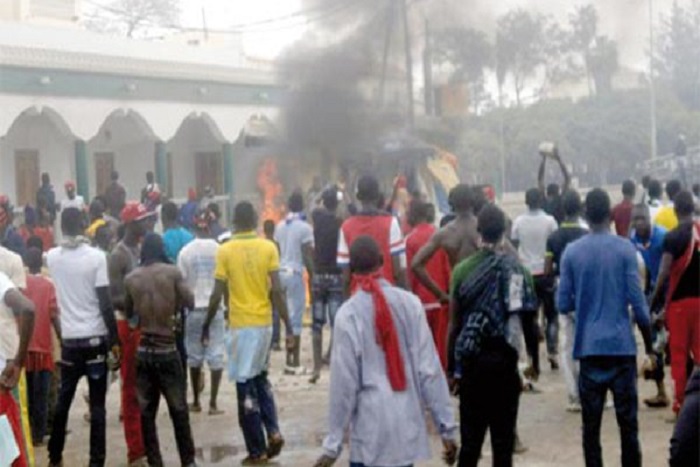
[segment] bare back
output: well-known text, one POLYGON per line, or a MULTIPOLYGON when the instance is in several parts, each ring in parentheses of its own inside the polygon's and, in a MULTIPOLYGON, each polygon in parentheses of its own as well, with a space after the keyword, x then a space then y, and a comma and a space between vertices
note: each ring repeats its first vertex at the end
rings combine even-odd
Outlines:
POLYGON ((441 248, 447 253, 451 266, 453 267, 463 260, 470 256, 478 250, 480 236, 477 229, 477 220, 475 216, 471 215, 463 217, 458 217, 441 229, 436 235, 436 240, 441 248))
POLYGON ((131 311, 139 317, 139 325, 142 335, 142 345, 149 347, 169 347, 175 345, 175 331, 177 323, 177 312, 184 306, 192 308, 194 299, 192 293, 186 286, 182 275, 177 267, 169 264, 156 263, 151 265, 138 268, 128 275, 125 281, 127 300, 127 312, 131 311))

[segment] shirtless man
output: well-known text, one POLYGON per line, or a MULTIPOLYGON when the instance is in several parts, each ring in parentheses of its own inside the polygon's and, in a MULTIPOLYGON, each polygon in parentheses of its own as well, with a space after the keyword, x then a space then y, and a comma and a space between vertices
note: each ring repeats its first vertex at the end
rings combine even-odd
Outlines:
POLYGON ((141 423, 148 464, 154 466, 163 466, 156 426, 156 417, 161 394, 165 397, 173 424, 181 466, 195 466, 195 449, 191 431, 185 391, 186 387, 185 374, 176 345, 176 327, 180 322, 178 312, 183 306, 191 310, 194 306, 194 296, 185 283, 183 276, 177 267, 168 263, 161 237, 155 234, 147 234, 141 250, 141 264, 125 278, 125 314, 131 324, 140 327, 141 339, 136 356, 137 366, 136 378, 138 398, 141 411, 141 423))
POLYGON ((465 184, 459 184, 450 192, 450 199, 455 215, 455 219, 435 233, 431 238, 418 252, 413 259, 411 265, 412 271, 420 282, 444 304, 448 304, 450 300, 448 291, 442 290, 428 274, 426 268, 427 263, 440 249, 444 250, 447 254, 451 268, 478 250, 480 238, 477 229, 477 220, 473 211, 474 194, 472 188, 465 184))
POLYGON ((125 315, 125 294, 124 281, 126 276, 138 266, 140 253, 139 245, 146 232, 146 219, 155 214, 146 210, 145 205, 135 202, 129 202, 123 209, 120 216, 125 228, 124 238, 115 246, 108 260, 110 287, 117 320, 118 331, 123 353, 120 374, 122 380, 121 391, 121 403, 124 431, 127 448, 127 456, 130 467, 135 467, 143 464, 146 453, 142 436, 141 423, 136 386, 136 353, 140 337, 139 329, 130 327, 125 315))

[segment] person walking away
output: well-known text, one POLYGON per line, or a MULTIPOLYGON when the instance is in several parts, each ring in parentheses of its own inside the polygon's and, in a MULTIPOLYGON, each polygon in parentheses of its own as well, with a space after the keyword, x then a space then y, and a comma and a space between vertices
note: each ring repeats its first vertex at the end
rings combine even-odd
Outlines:
MULTIPOLYGON (((223 297, 228 293, 229 322, 231 337, 228 349, 228 375, 230 380, 236 382, 239 425, 243 433, 248 454, 242 465, 260 465, 279 455, 284 445, 284 440, 280 431, 272 388, 267 378, 267 370, 272 332, 272 304, 279 313, 287 329, 292 329, 279 275, 279 254, 274 243, 256 235, 257 216, 251 202, 240 202, 235 206, 233 223, 235 232, 231 240, 220 246, 217 252, 215 274, 216 281, 209 303, 207 318, 202 329, 202 345, 209 345, 210 326, 218 311, 223 297), (266 443, 263 425, 267 434, 266 443)), ((293 348, 294 340, 288 334, 287 349, 293 348)))
POLYGON ((126 277, 124 282, 125 292, 125 314, 131 325, 139 328, 141 336, 136 356, 136 384, 141 415, 141 427, 149 466, 163 466, 156 424, 156 419, 161 395, 165 398, 171 418, 181 465, 189 467, 195 466, 195 448, 191 431, 185 391, 186 387, 185 372, 176 343, 175 326, 179 319, 179 311, 182 306, 189 309, 194 309, 194 298, 178 268, 168 262, 161 237, 151 233, 145 237, 141 251, 140 265, 126 277))
POLYGON ((10 467, 27 467, 33 464, 31 448, 28 444, 30 433, 26 433, 23 429, 27 422, 23 417, 20 403, 22 388, 22 370, 26 362, 30 340, 33 332, 35 310, 33 304, 22 294, 20 290, 6 273, 0 269, 0 417, 6 417, 12 431, 13 438, 7 442, 16 446, 17 458, 7 460, 10 467))
POLYGON ((555 218, 558 224, 562 222, 565 215, 563 211, 561 193, 565 193, 569 189, 571 182, 571 178, 567 168, 560 157, 557 146, 553 144, 549 145, 545 143, 540 147, 541 162, 538 171, 538 188, 541 194, 545 197, 542 204, 544 212, 555 218), (562 187, 555 183, 551 183, 547 185, 545 191, 545 179, 546 161, 550 158, 557 162, 564 179, 562 187))
POLYGON ((39 210, 46 209, 49 218, 47 223, 52 226, 54 225, 56 219, 57 205, 55 191, 50 179, 50 175, 44 171, 41 176, 41 185, 37 191, 36 196, 36 205, 39 210))
MULTIPOLYGON (((411 291, 418 296, 423 305, 428 322, 443 369, 447 369, 447 339, 449 319, 449 307, 440 302, 440 297, 436 296, 421 283, 413 272, 409 276, 409 282, 411 291)), ((434 224, 434 206, 414 198, 410 205, 408 213, 408 223, 412 226, 412 230, 406 239, 406 250, 407 260, 409 264, 421 248, 430 241, 436 231, 434 224)), ((426 272, 441 290, 449 290, 451 270, 448 257, 444 250, 440 250, 431 257, 426 266, 426 272)))
POLYGON ((312 340, 314 367, 310 381, 313 385, 318 381, 323 363, 323 330, 328 316, 330 322, 331 336, 336 314, 343 301, 343 287, 342 272, 337 262, 337 248, 340 229, 342 222, 337 213, 338 203, 338 190, 336 185, 328 188, 321 193, 322 206, 313 210, 311 214, 313 225, 314 249, 314 274, 312 280, 312 313, 313 317, 312 332, 312 340))
POLYGON ((357 237, 364 235, 370 235, 380 247, 384 260, 382 266, 382 273, 385 279, 392 283, 404 288, 407 286, 405 271, 406 266, 405 245, 398 220, 385 211, 377 208, 382 197, 377 179, 371 175, 362 175, 357 183, 357 199, 361 205, 359 211, 342 223, 339 235, 337 258, 338 265, 343 269, 345 295, 347 296, 352 288, 351 279, 348 268, 349 262, 349 248, 357 237))
POLYGON ((314 240, 313 229, 305 220, 303 199, 301 193, 296 192, 289 197, 288 204, 289 215, 277 225, 274 238, 280 249, 280 278, 286 293, 287 307, 289 311, 292 328, 287 328, 287 334, 292 334, 294 339, 294 346, 287 354, 285 374, 294 375, 305 374, 306 370, 300 365, 301 336, 303 316, 306 306, 306 290, 304 282, 304 267, 313 283, 314 240))
MULTIPOLYGON (((559 329, 557 312, 554 301, 554 284, 551 277, 544 274, 544 268, 547 238, 558 228, 556 219, 542 210, 542 195, 540 190, 533 188, 526 192, 526 204, 529 210, 515 219, 511 231, 511 239, 517 248, 521 262, 530 272, 533 277, 538 298, 542 305, 546 327, 545 331, 549 364, 553 370, 558 369, 558 337, 559 329)), ((527 376, 534 379, 538 378, 540 371, 539 365, 534 358, 532 368, 527 370, 527 376)))
POLYGON ((674 396, 673 411, 677 414, 683 402, 685 388, 688 377, 686 365, 690 357, 696 366, 700 364, 700 222, 693 219, 694 207, 692 195, 689 191, 681 191, 674 200, 674 207, 679 223, 676 228, 668 232, 664 240, 663 253, 655 290, 651 300, 653 310, 660 307, 664 299, 663 285, 668 281, 668 285, 665 295, 665 313, 659 316, 659 320, 665 320, 669 333, 669 348, 671 360, 671 372, 674 383, 674 396))
POLYGON ((517 367, 521 325, 519 314, 524 310, 536 310, 538 305, 533 281, 527 269, 520 265, 514 256, 503 252, 499 247, 506 229, 506 217, 496 205, 488 205, 479 213, 478 228, 483 241, 480 250, 459 264, 453 271, 451 286, 452 292, 448 371, 455 392, 459 394, 462 444, 459 465, 463 467, 474 466, 478 464, 485 435, 488 428, 492 440, 493 466, 511 466, 515 444, 517 415, 521 383, 517 367))
MULTIPOLYGON (((281 351, 282 349, 280 342, 281 330, 281 323, 279 313, 273 307, 273 325, 272 346, 272 350, 277 351, 281 351)), ((279 246, 274 238, 276 226, 275 222, 271 219, 266 219, 263 223, 263 234, 266 239, 274 243, 279 251, 279 246)))
POLYGON ((662 199, 662 185, 658 180, 652 179, 648 181, 647 194, 647 200, 645 201, 650 211, 650 216, 652 223, 656 223, 656 217, 659 211, 663 206, 662 199))
MULTIPOLYGON (((548 237, 547 242, 545 260, 545 275, 552 278, 554 283, 558 283, 562 256, 568 245, 587 234, 588 230, 580 226, 580 216, 582 208, 580 196, 576 191, 570 190, 563 194, 562 202, 565 217, 559 228, 548 237)), ((574 336, 576 323, 574 311, 566 314, 560 314, 560 320, 564 331, 561 343, 561 362, 568 391, 568 400, 567 412, 580 412, 581 408, 578 386, 578 364, 573 358, 573 352, 574 336)))
POLYGON ((21 257, 25 254, 26 248, 24 241, 13 224, 14 216, 14 208, 9 199, 9 198, 4 195, 0 195, 0 245, 12 251, 21 257))
POLYGON ((665 189, 667 195, 668 201, 663 207, 661 207, 656 215, 655 222, 657 224, 669 231, 675 228, 678 224, 678 219, 675 212, 674 205, 674 199, 682 191, 682 186, 680 181, 674 179, 667 182, 665 189))
POLYGON ((163 204, 161 213, 164 232, 162 236, 167 257, 171 263, 176 264, 178 256, 183 247, 193 240, 194 236, 186 229, 179 224, 177 220, 178 216, 178 206, 171 202, 167 202, 163 204))
POLYGON ((616 234, 627 239, 632 221, 632 211, 636 194, 636 187, 634 181, 628 179, 623 182, 622 189, 623 200, 612 209, 612 221, 614 222, 616 234))
POLYGON ((52 326, 60 340, 61 335, 57 302, 55 288, 51 280, 42 275, 42 251, 36 248, 29 248, 25 256, 25 263, 29 272, 26 279, 26 288, 23 293, 33 303, 35 311, 34 328, 29 346, 29 350, 26 362, 26 370, 28 401, 28 405, 33 444, 36 447, 45 445, 44 440, 46 434, 49 408, 48 401, 48 394, 54 369, 52 333, 52 326))
POLYGON ((187 310, 185 330, 187 361, 189 367, 194 400, 190 410, 194 412, 201 412, 200 397, 203 364, 206 359, 211 375, 211 390, 209 406, 209 415, 217 415, 225 413, 217 406, 217 398, 223 372, 225 347, 224 340, 225 327, 224 318, 224 309, 220 308, 212 321, 208 346, 202 347, 201 333, 207 314, 209 299, 214 287, 215 262, 218 243, 210 237, 208 212, 199 212, 195 220, 195 232, 197 237, 182 249, 178 258, 178 267, 188 287, 194 294, 194 308, 187 310))
POLYGON ((350 246, 350 270, 357 288, 353 296, 342 305, 336 317, 331 366, 331 379, 329 409, 329 432, 323 443, 323 454, 314 466, 327 467, 333 465, 340 455, 346 430, 350 428, 350 465, 356 467, 409 465, 431 459, 425 416, 427 408, 443 442, 443 458, 449 466, 455 462, 457 450, 456 441, 457 430, 447 384, 420 301, 412 294, 392 285, 383 277, 382 268, 383 255, 381 247, 370 236, 360 235, 350 246))
POLYGON ((119 335, 122 347, 122 359, 120 368, 121 386, 121 409, 128 462, 131 467, 136 467, 144 464, 146 456, 137 391, 137 375, 136 362, 137 350, 141 337, 139 328, 130 325, 126 316, 126 295, 124 283, 126 276, 138 267, 140 256, 140 245, 146 234, 146 224, 155 214, 148 211, 145 206, 137 202, 130 202, 125 205, 120 215, 124 230, 124 237, 115 246, 108 259, 110 285, 119 335))
POLYGON ((638 398, 635 336, 630 321, 628 306, 632 307, 634 319, 642 335, 647 356, 646 366, 652 369, 655 357, 652 348, 649 311, 640 283, 635 249, 628 241, 612 234, 609 229, 611 211, 609 194, 599 188, 587 193, 585 204, 586 217, 591 227, 591 233, 572 243, 566 248, 561 261, 558 307, 560 313, 576 312, 576 327, 574 347, 574 357, 580 362, 579 387, 582 409, 584 458, 587 467, 603 466, 600 432, 606 393, 612 391, 621 440, 621 463, 622 467, 641 466, 642 460, 638 434, 638 398))
MULTIPOLYGON (((652 225, 648 206, 641 204, 634 207, 632 211, 632 228, 630 239, 637 251, 643 257, 645 274, 644 289, 645 296, 650 299, 652 293, 655 288, 663 253, 663 247, 666 229, 658 225, 652 225)), ((655 371, 644 373, 644 379, 652 379, 657 385, 657 395, 652 398, 645 399, 644 403, 649 407, 658 408, 668 407, 669 403, 664 384, 664 332, 657 323, 653 323, 651 332, 656 356, 655 371)), ((657 321, 656 317, 663 311, 659 309, 650 309, 652 322, 657 321)))
POLYGON ((68 207, 61 212, 61 225, 63 236, 63 243, 47 253, 47 267, 55 285, 60 313, 62 370, 59 393, 48 447, 50 466, 61 466, 69 412, 79 381, 83 376, 87 377, 91 418, 90 425, 90 466, 104 466, 106 457, 106 415, 105 402, 108 368, 108 353, 118 363, 120 348, 115 317, 110 293, 107 260, 105 254, 90 245, 88 240, 82 236, 85 227, 83 214, 78 208, 68 207))
POLYGON ((700 465, 700 438, 697 436, 700 431, 700 367, 696 366, 685 390, 684 402, 680 411, 670 444, 670 458, 669 467, 675 467, 695 466, 700 465))
POLYGON ((126 191, 119 181, 119 173, 116 171, 112 171, 110 177, 111 181, 104 193, 105 205, 108 214, 115 219, 119 218, 122 211, 126 204, 126 191))

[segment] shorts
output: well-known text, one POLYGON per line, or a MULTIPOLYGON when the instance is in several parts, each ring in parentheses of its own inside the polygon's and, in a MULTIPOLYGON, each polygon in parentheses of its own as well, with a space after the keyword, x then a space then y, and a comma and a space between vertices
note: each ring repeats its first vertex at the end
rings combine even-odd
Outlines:
POLYGON ((192 368, 200 368, 205 360, 210 370, 222 370, 224 366, 225 345, 224 338, 225 330, 224 315, 223 310, 219 310, 212 321, 209 328, 209 346, 203 347, 201 342, 202 330, 207 314, 207 310, 203 307, 187 312, 186 321, 185 343, 187 355, 187 365, 192 368))
POLYGON ((231 328, 226 336, 226 345, 228 356, 228 372, 229 380, 239 383, 243 383, 254 378, 263 372, 266 371, 269 363, 269 358, 272 336, 272 326, 231 328))

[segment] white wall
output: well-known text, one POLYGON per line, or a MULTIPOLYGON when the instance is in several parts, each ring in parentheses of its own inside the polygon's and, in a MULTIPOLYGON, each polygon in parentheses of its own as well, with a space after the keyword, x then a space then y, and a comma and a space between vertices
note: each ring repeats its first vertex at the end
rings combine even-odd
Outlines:
MULTIPOLYGON (((15 150, 27 149, 39 151, 39 172, 49 172, 59 200, 64 197, 63 185, 66 180, 75 180, 75 144, 72 138, 61 133, 51 121, 44 115, 25 116, 19 119, 6 136, 0 139, 0 193, 7 193, 13 200, 17 197, 15 182, 15 150)), ((37 188, 41 180, 36 180, 37 188)))

